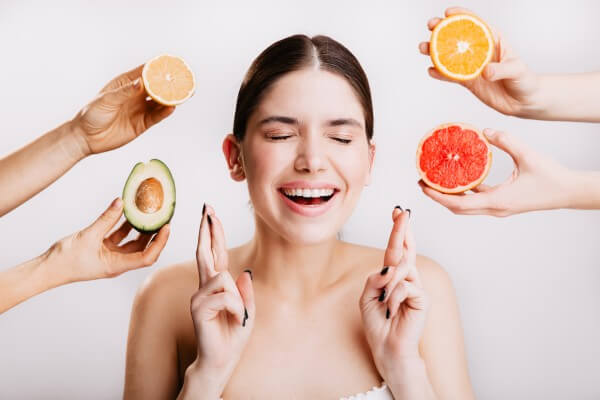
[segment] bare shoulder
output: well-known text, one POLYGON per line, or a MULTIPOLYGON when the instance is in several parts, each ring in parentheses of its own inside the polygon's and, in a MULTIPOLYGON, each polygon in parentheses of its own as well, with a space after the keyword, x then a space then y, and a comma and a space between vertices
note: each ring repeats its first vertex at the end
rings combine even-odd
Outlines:
POLYGON ((138 289, 134 303, 132 313, 139 316, 150 315, 154 318, 158 315, 165 320, 169 319, 174 322, 180 321, 180 317, 178 310, 184 310, 189 313, 189 304, 190 298, 198 287, 198 279, 194 264, 192 261, 160 268, 153 272, 138 289))
POLYGON ((442 290, 453 290, 452 282, 448 273, 439 263, 428 257, 421 255, 417 255, 417 269, 424 287, 429 292, 438 292, 442 290))
MULTIPOLYGON (((370 273, 382 268, 385 252, 385 250, 377 248, 349 243, 344 243, 346 256, 354 263, 357 263, 365 268, 365 272, 370 273)), ((451 284, 450 278, 447 272, 439 263, 428 257, 421 255, 417 255, 417 270, 425 287, 435 287, 438 285, 446 286, 451 284)))

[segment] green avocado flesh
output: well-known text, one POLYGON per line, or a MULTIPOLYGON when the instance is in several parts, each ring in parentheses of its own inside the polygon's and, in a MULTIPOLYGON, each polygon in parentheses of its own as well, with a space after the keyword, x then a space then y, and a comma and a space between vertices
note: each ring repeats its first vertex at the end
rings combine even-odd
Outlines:
POLYGON ((167 166, 161 160, 153 159, 146 163, 139 162, 133 168, 125 184, 122 197, 125 217, 136 230, 143 233, 154 233, 170 221, 174 213, 176 201, 174 180, 167 166))

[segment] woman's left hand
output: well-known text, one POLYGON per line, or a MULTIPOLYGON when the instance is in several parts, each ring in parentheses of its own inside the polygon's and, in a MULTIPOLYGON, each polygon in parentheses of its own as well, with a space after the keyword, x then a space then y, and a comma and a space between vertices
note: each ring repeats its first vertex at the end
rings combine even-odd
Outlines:
POLYGON ((369 276, 360 300, 360 308, 367 339, 378 371, 387 382, 393 381, 399 370, 412 360, 422 363, 419 353, 419 343, 424 330, 428 301, 422 287, 416 267, 416 255, 415 242, 409 224, 410 212, 395 208, 392 216, 394 223, 384 258, 384 269, 369 276))

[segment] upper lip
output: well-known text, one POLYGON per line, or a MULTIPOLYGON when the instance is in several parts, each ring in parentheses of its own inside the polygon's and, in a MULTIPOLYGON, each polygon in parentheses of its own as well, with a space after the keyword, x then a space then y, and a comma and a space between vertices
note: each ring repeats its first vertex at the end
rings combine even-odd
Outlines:
POLYGON ((336 185, 324 182, 299 181, 292 181, 279 186, 280 189, 330 189, 339 190, 336 185))

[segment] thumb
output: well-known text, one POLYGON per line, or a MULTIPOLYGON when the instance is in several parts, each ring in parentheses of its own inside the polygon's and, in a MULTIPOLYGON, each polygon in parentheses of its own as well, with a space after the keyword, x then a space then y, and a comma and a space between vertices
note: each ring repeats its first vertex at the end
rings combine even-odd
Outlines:
POLYGON ((91 225, 87 228, 97 234, 103 238, 116 224, 119 220, 122 214, 123 203, 121 199, 117 197, 111 204, 97 220, 91 225))
POLYGON ((125 102, 142 93, 142 86, 143 86, 141 78, 138 78, 133 81, 129 83, 117 88, 104 93, 103 95, 104 99, 112 105, 121 105, 125 103, 125 102))
POLYGON ((487 128, 482 131, 490 143, 509 154, 513 159, 517 166, 524 162, 526 159, 526 154, 529 153, 529 148, 524 143, 507 133, 487 128))
POLYGON ((483 72, 483 77, 490 82, 506 79, 510 79, 515 80, 520 78, 526 71, 526 66, 519 58, 513 58, 498 62, 490 62, 485 68, 483 72))

